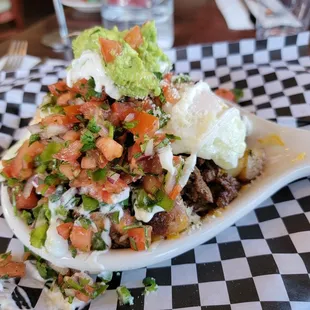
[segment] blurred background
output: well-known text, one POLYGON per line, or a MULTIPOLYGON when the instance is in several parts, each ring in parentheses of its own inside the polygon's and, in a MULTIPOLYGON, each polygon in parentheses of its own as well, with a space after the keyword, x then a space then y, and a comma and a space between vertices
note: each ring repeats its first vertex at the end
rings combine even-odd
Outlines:
POLYGON ((285 35, 294 34, 308 29, 310 20, 310 0, 304 0, 43 0, 0 0, 0 53, 4 55, 11 39, 28 41, 28 54, 43 57, 71 58, 66 51, 70 45, 70 40, 81 30, 97 25, 103 25, 110 28, 116 25, 121 29, 129 28, 136 24, 141 24, 147 20, 154 19, 158 30, 158 38, 160 46, 166 50, 174 46, 181 46, 198 43, 207 43, 219 41, 231 41, 254 37, 261 39, 276 35, 285 35))

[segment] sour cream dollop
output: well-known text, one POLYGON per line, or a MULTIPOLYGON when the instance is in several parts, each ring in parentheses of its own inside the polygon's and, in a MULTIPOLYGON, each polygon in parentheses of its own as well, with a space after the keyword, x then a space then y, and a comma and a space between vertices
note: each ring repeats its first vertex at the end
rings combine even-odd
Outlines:
POLYGON ((235 168, 238 163, 238 159, 242 157, 246 148, 246 126, 241 118, 239 110, 233 107, 231 108, 220 98, 213 93, 207 83, 201 81, 194 85, 185 85, 180 92, 181 97, 180 101, 173 105, 168 103, 165 105, 164 110, 172 116, 164 130, 168 133, 172 133, 182 138, 172 143, 172 149, 174 154, 186 153, 189 154, 197 154, 197 156, 208 160, 212 160, 219 166, 225 169, 235 168))
POLYGON ((120 99, 121 95, 117 87, 114 83, 112 79, 108 76, 103 65, 102 60, 99 54, 93 51, 87 50, 82 53, 80 57, 72 61, 71 67, 67 73, 67 86, 72 87, 74 83, 83 78, 88 79, 93 78, 95 82, 95 92, 101 92, 104 85, 105 89, 105 92, 111 97, 115 99, 120 99))

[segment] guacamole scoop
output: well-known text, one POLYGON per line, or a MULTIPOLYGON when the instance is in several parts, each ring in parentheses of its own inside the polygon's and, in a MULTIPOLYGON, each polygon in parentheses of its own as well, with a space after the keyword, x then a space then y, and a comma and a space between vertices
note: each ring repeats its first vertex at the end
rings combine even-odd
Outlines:
MULTIPOLYGON (((156 96, 160 95, 161 91, 160 86, 161 75, 167 72, 171 69, 171 64, 168 58, 159 47, 157 44, 157 34, 154 22, 146 22, 140 29, 143 41, 135 50, 125 41, 125 36, 131 30, 120 31, 116 28, 109 30, 102 27, 95 27, 84 31, 74 40, 72 45, 75 59, 72 64, 70 70, 74 70, 74 66, 81 57, 83 57, 83 53, 88 53, 88 55, 96 53, 97 60, 99 55, 101 64, 92 69, 97 71, 102 68, 103 72, 108 78, 112 80, 120 96, 126 96, 138 98, 142 98, 152 94, 156 96), (106 63, 101 51, 100 38, 116 41, 121 45, 121 52, 115 56, 114 60, 106 63)), ((81 78, 83 67, 86 67, 84 63, 79 67, 79 77, 81 78)), ((91 74, 89 68, 85 78, 89 78, 91 74)))

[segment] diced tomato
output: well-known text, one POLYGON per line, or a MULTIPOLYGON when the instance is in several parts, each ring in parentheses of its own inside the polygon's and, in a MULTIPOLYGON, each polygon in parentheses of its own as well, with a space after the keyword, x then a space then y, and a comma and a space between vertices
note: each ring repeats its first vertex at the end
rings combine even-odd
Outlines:
POLYGON ((56 96, 59 96, 59 94, 67 90, 68 88, 68 87, 65 81, 59 81, 59 82, 49 85, 48 88, 51 93, 56 96))
POLYGON ((77 115, 81 113, 81 106, 79 105, 70 105, 72 106, 67 106, 63 108, 66 115, 71 123, 78 123, 81 121, 77 119, 76 116, 77 115))
POLYGON ((139 26, 135 25, 137 26, 135 26, 129 30, 124 39, 133 49, 137 49, 143 42, 143 39, 141 31, 139 26))
POLYGON ((177 89, 173 86, 170 84, 164 84, 163 88, 162 86, 164 96, 167 102, 173 104, 177 103, 180 99, 181 98, 179 93, 177 89))
POLYGON ((5 257, 7 258, 1 258, 0 261, 0 267, 2 267, 6 265, 10 262, 11 262, 12 259, 12 255, 10 254, 5 257))
POLYGON ((44 150, 44 146, 41 142, 37 141, 29 146, 29 142, 27 139, 19 149, 17 153, 16 157, 9 161, 2 161, 4 167, 3 171, 6 176, 12 178, 17 178, 23 180, 28 178, 32 175, 32 170, 33 160, 35 156, 40 154, 44 150))
POLYGON ((73 180, 76 176, 78 176, 81 170, 79 165, 77 164, 71 165, 73 164, 65 163, 64 163, 59 166, 59 171, 66 176, 69 180, 73 180))
POLYGON ((230 90, 222 88, 220 88, 215 91, 216 96, 217 94, 218 96, 230 101, 235 102, 235 94, 230 90))
POLYGON ((70 187, 83 187, 91 185, 93 183, 89 175, 88 175, 86 170, 82 170, 75 179, 73 179, 70 183, 70 187))
POLYGON ((81 133, 73 130, 70 130, 68 131, 64 134, 62 138, 66 141, 72 141, 72 142, 80 139, 80 137, 81 133))
POLYGON ((56 187, 52 185, 50 186, 49 186, 45 184, 40 184, 36 189, 36 193, 45 196, 43 197, 48 197, 54 193, 56 189, 56 187))
POLYGON ((146 134, 150 137, 152 137, 159 128, 159 119, 156 117, 152 115, 145 112, 135 112, 135 117, 133 121, 137 122, 137 125, 130 129, 128 130, 135 135, 139 135, 139 139, 136 141, 143 141, 144 139, 144 135, 146 134))
POLYGON ((182 189, 181 185, 180 184, 176 184, 172 190, 169 194, 169 198, 173 200, 175 200, 179 195, 182 189))
POLYGON ((116 231, 118 233, 122 235, 126 233, 126 232, 124 229, 124 227, 134 224, 136 220, 134 216, 131 215, 129 210, 127 208, 125 211, 124 209, 124 214, 122 218, 120 220, 118 224, 112 222, 112 229, 116 231))
POLYGON ((95 150, 91 150, 87 152, 87 156, 93 158, 91 157, 95 158, 96 162, 96 166, 99 168, 103 168, 107 165, 108 161, 101 152, 97 149, 95 150))
POLYGON ((101 198, 103 201, 104 202, 108 204, 112 204, 113 203, 112 198, 112 194, 107 191, 102 191, 101 194, 101 198))
POLYGON ((24 277, 25 275, 25 264, 22 262, 14 262, 12 261, 10 262, 4 266, 0 267, 0 277, 8 276, 9 277, 24 277))
POLYGON ((104 156, 108 161, 112 161, 113 159, 121 157, 123 152, 123 147, 117 142, 111 138, 107 137, 100 137, 96 142, 96 147, 101 151, 104 156))
POLYGON ((168 72, 170 73, 166 73, 164 76, 164 79, 165 81, 170 83, 172 79, 173 73, 172 72, 168 72))
POLYGON ((84 288, 87 293, 91 295, 94 291, 95 289, 89 285, 85 285, 85 287, 84 288))
POLYGON ((151 243, 151 241, 152 227, 147 225, 142 227, 134 228, 128 230, 128 235, 130 242, 131 249, 135 250, 136 251, 142 251, 147 250, 151 243))
POLYGON ((84 169, 95 169, 96 167, 96 159, 94 157, 90 157, 86 156, 82 158, 81 163, 81 168, 84 169))
POLYGON ((66 126, 71 124, 73 123, 68 116, 64 115, 60 115, 54 114, 55 115, 50 115, 44 118, 41 123, 45 126, 52 125, 62 125, 66 126))
POLYGON ((131 103, 123 102, 125 103, 115 102, 111 105, 112 115, 112 120, 111 120, 114 125, 118 125, 120 121, 121 122, 125 120, 124 119, 128 116, 128 114, 135 112, 135 111, 131 103))
POLYGON ((92 235, 93 233, 91 229, 86 229, 80 226, 73 226, 70 235, 70 239, 73 246, 81 251, 85 252, 89 252, 91 248, 91 243, 92 235))
POLYGON ((62 149, 57 153, 53 155, 53 159, 54 158, 72 163, 75 163, 77 159, 81 156, 81 152, 80 151, 82 147, 82 143, 78 140, 71 143, 69 146, 62 149))
POLYGON ((124 190, 127 186, 126 182, 125 182, 120 178, 113 184, 107 180, 104 185, 104 188, 107 192, 112 193, 119 193, 124 190))
POLYGON ((136 154, 141 153, 141 148, 139 143, 137 141, 135 144, 128 148, 128 160, 129 162, 133 159, 136 154))
POLYGON ((28 198, 25 198, 23 194, 24 193, 18 193, 20 194, 16 195, 16 207, 18 210, 23 209, 32 209, 36 207, 38 202, 38 199, 34 191, 32 191, 28 198))
POLYGON ((63 223, 57 226, 56 228, 58 233, 63 239, 67 240, 69 239, 71 230, 72 230, 73 224, 72 222, 67 222, 69 223, 63 223))
POLYGON ((74 99, 76 94, 72 92, 68 92, 61 94, 57 99, 57 105, 61 106, 65 106, 69 104, 69 101, 74 99))
POLYGON ((75 297, 81 301, 86 302, 88 302, 90 299, 90 297, 83 293, 77 290, 75 292, 75 297))
POLYGON ((114 61, 115 57, 122 53, 122 45, 118 41, 105 39, 106 38, 99 38, 99 42, 101 46, 101 51, 104 61, 107 63, 114 61))
MULTIPOLYGON (((72 88, 73 91, 80 94, 84 97, 88 94, 90 87, 88 83, 88 80, 84 78, 84 79, 79 80, 75 83, 74 84, 72 88)), ((91 101, 103 101, 105 100, 107 96, 105 92, 102 92, 100 97, 96 96, 97 97, 91 97, 91 101)))
POLYGON ((158 177, 150 175, 145 175, 143 179, 143 187, 145 191, 151 194, 155 194, 161 187, 162 183, 160 181, 158 177))
POLYGON ((87 119, 91 119, 96 116, 100 116, 102 113, 100 106, 102 104, 101 102, 91 101, 90 102, 86 102, 82 105, 80 107, 80 111, 84 116, 87 119))

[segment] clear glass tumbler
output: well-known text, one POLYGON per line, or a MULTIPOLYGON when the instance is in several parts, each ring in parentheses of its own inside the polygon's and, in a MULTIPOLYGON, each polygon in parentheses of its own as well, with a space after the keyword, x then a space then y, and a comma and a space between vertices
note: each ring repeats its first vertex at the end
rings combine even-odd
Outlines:
POLYGON ((256 37, 259 39, 263 39, 270 36, 281 35, 292 35, 308 29, 310 21, 310 1, 308 0, 254 0, 255 4, 253 8, 255 8, 256 26, 256 37))
POLYGON ((121 30, 127 29, 132 27, 135 25, 140 25, 149 20, 154 20, 156 25, 158 37, 158 43, 161 48, 168 49, 173 46, 174 38, 174 0, 103 0, 103 3, 101 13, 103 20, 104 27, 109 29, 116 26, 121 30))

